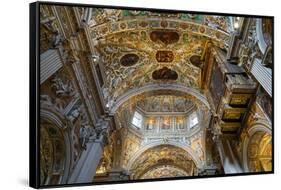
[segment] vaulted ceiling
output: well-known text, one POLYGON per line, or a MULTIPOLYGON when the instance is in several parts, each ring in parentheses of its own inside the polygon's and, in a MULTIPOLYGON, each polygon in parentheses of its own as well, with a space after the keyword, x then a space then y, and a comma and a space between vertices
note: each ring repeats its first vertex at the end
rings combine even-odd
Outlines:
POLYGON ((150 84, 178 84, 194 88, 200 88, 201 84, 201 70, 204 64, 201 59, 207 42, 211 42, 215 45, 223 49, 227 49, 229 42, 229 33, 232 29, 232 17, 214 16, 209 16, 181 13, 166 13, 146 11, 140 11, 105 9, 92 9, 92 15, 89 22, 90 28, 90 34, 98 56, 101 63, 101 69, 105 83, 104 88, 104 94, 106 102, 115 100, 130 89, 138 88, 150 84))
POLYGON ((143 112, 147 114, 152 113, 161 113, 165 112, 174 113, 187 113, 191 111, 195 108, 195 107, 194 103, 190 100, 184 97, 179 96, 167 95, 157 95, 155 96, 147 97, 137 102, 137 108, 141 110, 143 112))
MULTIPOLYGON (((188 176, 193 174, 194 170, 196 168, 195 164, 192 160, 191 156, 185 151, 180 148, 168 145, 169 146, 158 146, 153 148, 146 151, 141 155, 139 156, 130 169, 132 173, 133 178, 137 179, 142 178, 151 177, 149 178, 165 177, 165 172, 163 171, 165 167, 172 168, 169 172, 172 172, 172 175, 179 176, 183 174, 188 176), (162 172, 156 171, 161 168, 162 172)), ((167 173, 166 176, 170 176, 167 173)))
POLYGON ((119 164, 130 172, 134 179, 156 178, 168 176, 182 176, 193 175, 197 167, 194 162, 195 157, 197 164, 204 160, 205 155, 204 140, 204 131, 209 121, 209 104, 201 90, 202 84, 202 74, 205 62, 203 58, 209 43, 227 51, 230 39, 230 33, 233 29, 232 24, 232 17, 188 14, 182 13, 165 13, 149 11, 140 11, 109 9, 97 9, 90 9, 90 18, 88 22, 92 45, 95 49, 94 61, 98 64, 100 81, 103 81, 102 89, 105 102, 109 110, 114 116, 117 129, 121 129, 121 149, 118 155, 122 158, 119 164), (174 132, 168 135, 156 134, 148 142, 148 137, 130 127, 133 115, 136 109, 140 109, 143 113, 190 113, 197 110, 202 121, 199 128, 192 132, 180 133, 174 132), (160 145, 145 149, 145 145, 153 142, 160 145), (190 147, 191 154, 177 146, 190 147), (162 142, 164 141, 176 143, 176 147, 162 142), (176 140, 172 138, 185 139, 187 140, 176 140), (141 89, 139 93, 133 93, 141 89), (139 153, 138 157, 134 158, 139 153))

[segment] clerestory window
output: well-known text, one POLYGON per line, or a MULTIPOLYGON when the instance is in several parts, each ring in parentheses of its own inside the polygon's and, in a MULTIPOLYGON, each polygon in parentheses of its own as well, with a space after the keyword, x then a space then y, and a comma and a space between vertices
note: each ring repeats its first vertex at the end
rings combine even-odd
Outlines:
POLYGON ((143 117, 139 112, 135 111, 133 118, 132 123, 136 128, 140 129, 142 125, 143 117))
POLYGON ((198 117, 196 112, 193 112, 190 116, 190 127, 191 129, 196 126, 198 125, 198 117))

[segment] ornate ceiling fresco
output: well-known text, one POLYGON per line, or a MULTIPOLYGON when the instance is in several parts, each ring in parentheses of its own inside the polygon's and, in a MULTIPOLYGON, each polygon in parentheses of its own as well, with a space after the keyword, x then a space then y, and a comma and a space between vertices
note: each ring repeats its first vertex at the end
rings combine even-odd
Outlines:
POLYGON ((197 39, 190 38, 187 43, 182 41, 175 44, 167 45, 161 41, 155 42, 149 41, 147 32, 133 31, 135 32, 124 32, 112 35, 110 40, 108 36, 103 45, 98 46, 101 51, 105 70, 106 79, 106 83, 105 87, 108 89, 111 99, 115 100, 118 97, 123 94, 129 89, 143 86, 149 84, 166 82, 171 83, 177 83, 192 87, 200 87, 200 76, 201 72, 200 68, 193 65, 189 62, 190 56, 195 55, 201 56, 204 49, 204 46, 207 40, 202 37, 196 37, 197 39))
MULTIPOLYGON (((156 174, 159 172, 159 168, 157 169, 155 168, 159 166, 175 166, 173 167, 175 168, 179 168, 178 171, 182 171, 179 173, 179 175, 184 173, 190 175, 194 173, 196 169, 195 165, 192 159, 188 153, 180 148, 168 145, 167 146, 163 145, 162 146, 158 146, 150 149, 146 151, 141 155, 139 156, 130 169, 132 173, 132 177, 135 179, 139 179, 143 176, 150 175, 154 173, 155 175, 154 177, 160 177, 156 174), (158 170, 158 172, 154 170, 154 169, 158 170)), ((165 169, 162 167, 162 172, 168 168, 165 169)), ((162 173, 162 176, 165 177, 165 173, 162 173)), ((173 170, 169 171, 173 173, 173 170)))
MULTIPOLYGON (((174 12, 166 13, 154 11, 143 11, 125 10, 113 9, 93 8, 91 14, 92 17, 89 24, 91 27, 104 24, 110 22, 125 20, 152 18, 156 18, 159 17, 165 19, 169 19, 180 20, 186 22, 191 22, 199 24, 228 33, 233 31, 233 17, 227 16, 229 17, 223 16, 209 15, 181 13, 174 12)), ((161 26, 166 27, 169 25, 166 23, 161 26)), ((182 27, 185 28, 187 27, 182 27)))
POLYGON ((140 179, 149 179, 158 178, 175 177, 180 177, 189 176, 190 174, 183 170, 179 168, 173 166, 167 165, 163 165, 151 169, 142 176, 141 177, 140 179))
POLYGON ((167 95, 156 95, 158 96, 145 97, 147 98, 141 100, 137 102, 137 107, 143 111, 147 113, 150 112, 172 112, 176 113, 183 112, 187 112, 191 111, 194 107, 195 106, 193 102, 184 97, 179 96, 167 95))
POLYGON ((89 22, 92 40, 100 57, 105 73, 104 97, 107 103, 110 99, 113 101, 130 89, 152 84, 163 83, 181 84, 188 87, 199 88, 201 84, 201 57, 203 53, 206 42, 212 41, 217 46, 224 49, 228 47, 229 39, 229 33, 231 30, 231 17, 206 16, 202 15, 186 14, 168 14, 146 11, 138 11, 102 9, 93 9, 91 18, 89 22))
MULTIPOLYGON (((121 162, 121 166, 128 169, 136 162, 135 158, 143 155, 143 152, 152 148, 157 145, 165 144, 169 145, 167 149, 170 151, 171 144, 177 147, 185 147, 185 154, 191 154, 201 166, 202 164, 203 166, 205 154, 204 141, 205 137, 205 129, 208 125, 210 118, 208 108, 197 99, 190 95, 178 92, 166 90, 167 91, 153 91, 145 93, 132 97, 128 101, 121 105, 115 114, 115 120, 119 129, 121 130, 122 138, 122 152, 119 156, 122 158, 121 162), (139 130, 134 129, 131 124, 134 113, 137 109, 138 110, 145 114, 145 117, 153 116, 156 117, 163 117, 160 115, 165 115, 168 117, 178 116, 179 114, 184 117, 187 117, 195 111, 198 113, 199 121, 200 125, 192 130, 182 130, 175 128, 171 128, 171 130, 160 130, 147 131, 143 128, 139 130), (187 148, 190 152, 188 153, 187 148)), ((165 170, 164 168, 155 171, 155 176, 161 171, 165 170)), ((180 176, 181 171, 177 171, 174 175, 180 176)), ((150 153, 145 153, 146 157, 150 157, 150 153)), ((141 166, 143 163, 137 163, 136 166, 141 166)), ((153 172, 147 175, 152 175, 153 172)), ((189 172, 189 170, 185 170, 184 171, 189 172)))
MULTIPOLYGON (((186 154, 188 149, 189 152, 196 161, 198 165, 203 166, 205 161, 205 146, 204 132, 202 131, 191 137, 185 134, 177 134, 176 132, 164 134, 165 133, 159 133, 152 135, 148 135, 144 134, 143 136, 138 135, 133 130, 123 129, 122 132, 123 143, 122 148, 122 152, 119 156, 122 158, 121 162, 121 166, 128 169, 130 168, 132 164, 136 162, 135 159, 139 157, 142 152, 155 146, 160 145, 173 145, 177 147, 181 147, 185 149, 186 154)), ((150 156, 147 153, 146 156, 150 156)))
POLYGON ((200 121, 202 118, 202 127, 207 126, 209 122, 210 116, 209 108, 203 103, 194 96, 180 92, 168 90, 160 90, 156 91, 152 91, 140 94, 132 97, 127 101, 121 105, 118 109, 115 114, 116 123, 118 128, 122 128, 122 126, 130 126, 133 115, 136 109, 140 110, 147 115, 160 113, 165 115, 170 114, 170 115, 181 114, 189 114, 193 111, 197 111, 200 121))
POLYGON ((269 134, 262 132, 257 132, 250 140, 250 141, 247 154, 248 154, 248 165, 249 169, 251 172, 260 171, 271 171, 272 169, 272 136, 269 134))

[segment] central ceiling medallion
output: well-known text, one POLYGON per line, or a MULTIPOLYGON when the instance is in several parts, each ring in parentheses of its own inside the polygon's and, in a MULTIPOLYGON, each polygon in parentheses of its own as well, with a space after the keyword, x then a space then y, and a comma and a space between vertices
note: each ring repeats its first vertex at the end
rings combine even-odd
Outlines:
POLYGON ((198 55, 192 55, 189 60, 190 60, 190 63, 197 67, 201 67, 202 66, 201 57, 198 55))
POLYGON ((174 55, 172 51, 162 50, 164 51, 157 51, 156 56, 156 60, 159 62, 172 62, 174 59, 174 55))
POLYGON ((139 60, 139 56, 135 54, 131 53, 127 54, 125 54, 125 55, 121 57, 120 62, 122 66, 126 66, 126 67, 135 65, 138 61, 139 60))
POLYGON ((153 42, 157 42, 161 41, 162 43, 166 44, 166 45, 175 43, 179 41, 179 34, 176 32, 172 31, 158 30, 159 31, 154 31, 150 33, 150 38, 153 42))
POLYGON ((178 76, 177 72, 166 67, 164 67, 158 70, 155 70, 152 74, 152 78, 155 80, 177 80, 178 76))

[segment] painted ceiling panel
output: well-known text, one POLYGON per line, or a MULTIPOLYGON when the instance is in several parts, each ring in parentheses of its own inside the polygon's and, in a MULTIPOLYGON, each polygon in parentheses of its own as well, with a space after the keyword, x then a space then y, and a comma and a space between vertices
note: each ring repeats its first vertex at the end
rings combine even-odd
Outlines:
POLYGON ((90 34, 100 60, 103 65, 106 78, 106 82, 103 87, 106 93, 105 102, 114 101, 128 90, 150 84, 170 82, 195 88, 199 88, 201 84, 201 72, 202 64, 201 59, 206 43, 210 41, 215 45, 224 49, 228 47, 229 39, 230 23, 231 17, 227 17, 200 15, 181 13, 166 13, 146 11, 140 11, 94 8, 92 12, 90 23, 90 34))

